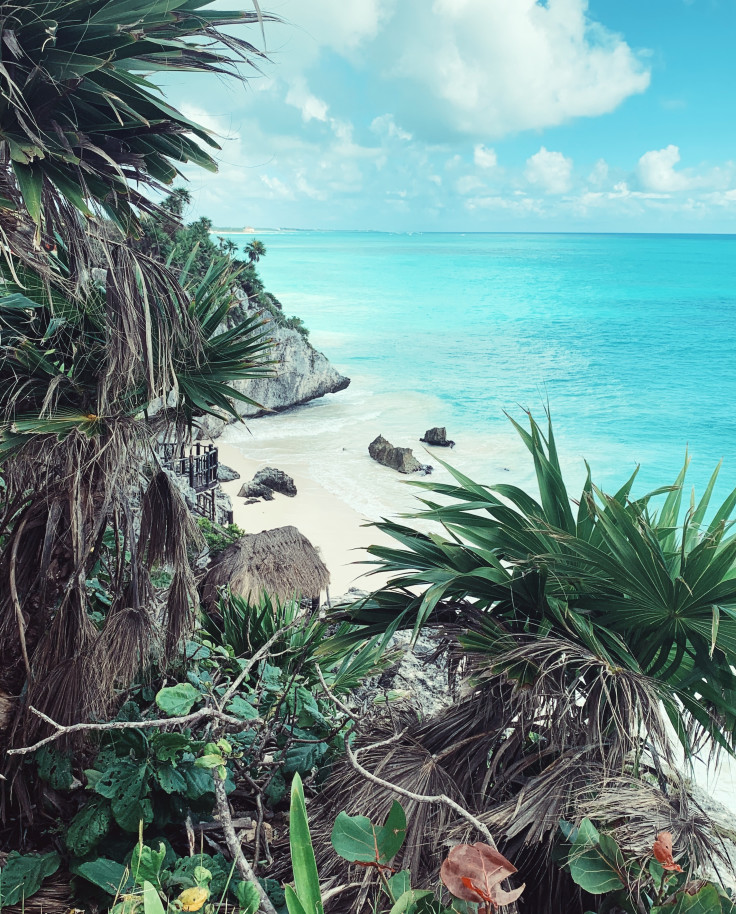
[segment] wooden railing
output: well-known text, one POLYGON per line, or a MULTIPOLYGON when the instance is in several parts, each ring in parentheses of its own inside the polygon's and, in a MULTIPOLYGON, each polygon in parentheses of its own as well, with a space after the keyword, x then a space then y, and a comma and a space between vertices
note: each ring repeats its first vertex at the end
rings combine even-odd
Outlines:
MULTIPOLYGON (((184 445, 167 442, 158 446, 164 465, 169 467, 178 475, 187 479, 189 485, 197 494, 195 511, 199 514, 209 519, 214 523, 218 523, 217 496, 219 458, 218 449, 212 444, 202 445, 199 441, 192 445, 187 453, 184 445)), ((232 511, 226 511, 224 523, 233 523, 232 511)))

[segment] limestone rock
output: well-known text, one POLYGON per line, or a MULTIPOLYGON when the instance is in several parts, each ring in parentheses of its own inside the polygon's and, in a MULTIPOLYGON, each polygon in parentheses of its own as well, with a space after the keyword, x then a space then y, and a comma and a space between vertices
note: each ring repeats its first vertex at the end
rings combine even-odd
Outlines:
POLYGON ((238 472, 222 463, 218 463, 218 482, 228 482, 236 480, 240 478, 240 474, 238 472))
POLYGON ((266 467, 256 472, 251 481, 243 484, 238 495, 245 498, 262 498, 266 500, 272 500, 274 491, 292 498, 298 493, 293 479, 284 472, 278 469, 270 467, 266 467))
POLYGON ((444 427, 434 427, 426 431, 424 436, 420 440, 425 443, 434 446, 450 447, 451 448, 455 446, 455 442, 447 439, 446 428, 444 427))
POLYGON ((411 448, 395 447, 380 434, 368 447, 369 454, 374 460, 403 474, 408 474, 420 471, 430 472, 431 468, 423 465, 414 457, 411 448))
MULTIPOLYGON (((332 393, 344 390, 350 384, 350 379, 340 374, 323 354, 315 349, 299 332, 270 322, 266 329, 274 343, 272 353, 274 376, 235 382, 232 386, 259 405, 255 406, 237 400, 234 404, 239 414, 245 418, 255 418, 271 412, 280 412, 332 393)), ((198 422, 199 438, 217 438, 228 422, 211 416, 204 416, 198 422)), ((229 322, 240 313, 243 318, 254 313, 245 303, 231 310, 229 322)))

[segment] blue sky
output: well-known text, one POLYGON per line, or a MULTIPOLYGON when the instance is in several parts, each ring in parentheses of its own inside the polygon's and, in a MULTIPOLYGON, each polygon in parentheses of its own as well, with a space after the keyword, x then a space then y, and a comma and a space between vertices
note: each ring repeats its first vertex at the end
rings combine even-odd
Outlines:
MULTIPOLYGON (((174 103, 217 133, 222 146, 218 175, 189 171, 196 215, 207 214, 217 225, 408 231, 635 231, 736 232, 736 54, 736 1, 728 0, 349 0, 261 0, 261 6, 285 21, 266 25, 266 48, 271 60, 245 87, 206 77, 185 77, 166 85, 174 103)), ((262 39, 255 29, 248 38, 262 47, 262 39)), ((233 0, 217 0, 217 6, 233 7, 233 0)))

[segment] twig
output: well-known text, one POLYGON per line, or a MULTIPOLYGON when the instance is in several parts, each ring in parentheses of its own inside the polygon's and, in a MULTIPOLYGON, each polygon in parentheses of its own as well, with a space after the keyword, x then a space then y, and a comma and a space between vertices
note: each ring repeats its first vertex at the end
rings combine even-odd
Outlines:
POLYGON ((290 624, 274 633, 262 647, 253 655, 222 697, 220 704, 223 708, 248 675, 253 667, 260 659, 268 654, 269 649, 273 644, 277 640, 291 627, 295 624, 296 620, 293 620, 290 624))
POLYGON ((216 768, 212 771, 218 816, 222 824, 226 843, 241 878, 254 884, 260 896, 260 903, 259 910, 265 914, 277 914, 276 910, 255 875, 243 852, 234 828, 224 782, 219 776, 216 768))
POLYGON ((365 769, 357 759, 357 755, 370 749, 376 749, 396 742, 405 735, 406 729, 390 738, 358 749, 354 751, 346 740, 345 747, 350 763, 355 770, 368 780, 390 791, 420 803, 441 804, 448 806, 475 828, 483 835, 491 847, 496 848, 495 842, 489 830, 483 823, 455 801, 443 794, 435 795, 424 795, 415 793, 381 778, 365 769))
POLYGON ((322 893, 322 902, 324 903, 336 896, 347 890, 361 887, 363 883, 361 882, 354 882, 332 888, 322 893))
POLYGON ((25 636, 26 627, 17 590, 16 573, 17 552, 20 539, 28 518, 27 512, 15 534, 10 557, 9 580, 10 591, 15 612, 22 657, 26 671, 28 687, 30 687, 32 676, 25 636))
POLYGON ((185 821, 185 825, 190 857, 194 857, 196 850, 196 840, 191 815, 187 814, 185 821))
POLYGON ((114 721, 102 723, 81 723, 65 726, 59 724, 49 717, 30 705, 31 711, 51 726, 55 728, 56 732, 30 746, 7 750, 6 755, 21 755, 30 753, 69 734, 84 731, 99 731, 154 728, 175 725, 187 725, 203 719, 211 719, 237 726, 242 730, 248 729, 261 721, 257 719, 245 721, 239 718, 229 715, 215 708, 205 708, 187 715, 162 719, 135 721, 114 721))
POLYGON ((353 712, 335 695, 327 684, 325 680, 320 667, 319 664, 315 664, 316 671, 321 684, 326 694, 329 698, 336 706, 340 710, 356 723, 359 723, 359 717, 353 712))

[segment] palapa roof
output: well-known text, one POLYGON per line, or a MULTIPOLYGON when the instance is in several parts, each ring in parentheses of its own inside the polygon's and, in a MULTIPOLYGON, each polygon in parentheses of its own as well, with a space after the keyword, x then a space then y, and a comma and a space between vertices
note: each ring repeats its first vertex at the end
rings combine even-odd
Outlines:
POLYGON ((224 550, 208 571, 203 582, 202 594, 205 605, 215 603, 218 588, 228 585, 232 592, 247 599, 259 599, 264 592, 283 601, 296 597, 315 598, 329 585, 329 572, 318 551, 295 526, 285 526, 255 534, 248 534, 224 550))

